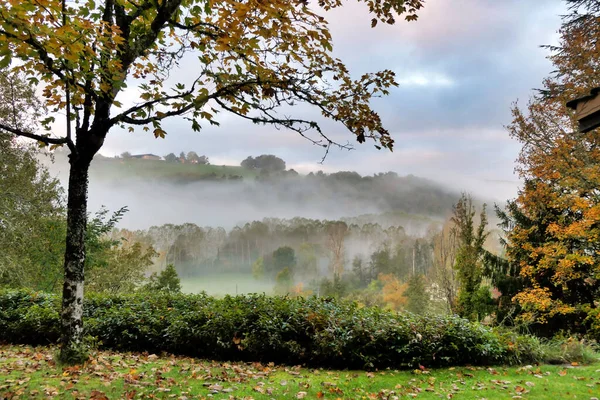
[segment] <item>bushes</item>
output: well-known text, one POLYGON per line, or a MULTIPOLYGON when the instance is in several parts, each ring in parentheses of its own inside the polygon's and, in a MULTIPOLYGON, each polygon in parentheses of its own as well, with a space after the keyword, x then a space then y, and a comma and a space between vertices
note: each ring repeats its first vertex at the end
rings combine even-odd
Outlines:
MULTIPOLYGON (((502 334, 466 320, 454 317, 415 316, 410 314, 398 314, 376 308, 359 308, 355 304, 320 298, 285 298, 260 295, 229 297, 217 299, 202 295, 175 295, 163 293, 118 296, 92 295, 86 298, 84 313, 86 334, 98 339, 102 347, 120 350, 157 352, 164 351, 191 356, 225 360, 270 361, 282 363, 343 368, 411 368, 420 364, 428 367, 452 365, 530 362, 537 359, 537 339, 530 337, 502 334)), ((0 292, 0 340, 13 343, 36 344, 55 342, 58 337, 60 304, 56 296, 23 291, 0 292)))

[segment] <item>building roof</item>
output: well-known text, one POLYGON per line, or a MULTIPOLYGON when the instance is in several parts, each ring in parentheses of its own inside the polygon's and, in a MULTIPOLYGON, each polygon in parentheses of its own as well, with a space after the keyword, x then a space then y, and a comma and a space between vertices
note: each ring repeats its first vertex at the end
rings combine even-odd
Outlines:
POLYGON ((600 87, 597 87, 590 90, 590 94, 586 95, 570 101, 566 103, 567 108, 576 109, 578 103, 582 102, 583 101, 587 101, 597 96, 600 92, 600 87))
POLYGON ((159 157, 160 159, 160 156, 152 154, 138 154, 136 155, 131 155, 132 158, 136 158, 149 157, 159 157))

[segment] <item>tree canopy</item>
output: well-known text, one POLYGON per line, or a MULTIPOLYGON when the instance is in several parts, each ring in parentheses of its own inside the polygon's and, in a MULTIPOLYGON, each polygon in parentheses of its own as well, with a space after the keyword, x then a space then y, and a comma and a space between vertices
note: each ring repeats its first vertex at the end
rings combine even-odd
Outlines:
POLYGON ((598 190, 600 186, 600 159, 598 130, 580 133, 573 115, 566 107, 566 102, 589 92, 591 88, 600 86, 600 75, 598 59, 600 55, 600 9, 597 1, 569 1, 572 13, 565 17, 558 46, 548 46, 555 71, 545 80, 540 96, 534 97, 525 108, 515 107, 513 111, 514 119, 509 128, 511 135, 523 144, 517 168, 525 183, 516 200, 509 203, 506 213, 501 213, 506 227, 510 227, 507 237, 507 253, 509 265, 504 268, 514 278, 505 282, 509 291, 517 290, 514 299, 520 308, 520 320, 535 326, 537 331, 549 335, 563 329, 580 332, 592 328, 599 329, 596 299, 600 293, 599 267, 600 201, 598 190))
MULTIPOLYGON (((167 118, 179 116, 188 120, 196 132, 205 124, 219 125, 215 114, 224 111, 259 124, 268 124, 289 129, 328 149, 334 143, 315 120, 290 116, 277 112, 300 102, 312 105, 324 116, 343 124, 361 143, 371 138, 377 147, 392 149, 393 141, 378 115, 370 106, 371 97, 387 94, 396 83, 391 70, 364 74, 355 80, 342 61, 332 56, 332 40, 326 19, 318 13, 342 6, 340 0, 320 0, 315 10, 307 2, 295 0, 212 1, 208 0, 87 0, 71 2, 66 0, 0 0, 0 67, 21 71, 32 85, 41 83, 45 104, 54 112, 65 112, 66 128, 62 136, 49 133, 55 116, 39 121, 49 132, 41 133, 6 122, 0 122, 0 129, 53 146, 68 145, 70 162, 61 333, 61 359, 65 362, 82 359, 84 266, 86 256, 87 194, 90 163, 103 144, 111 128, 128 126, 132 132, 138 125, 158 138, 167 135, 161 123, 167 118), (194 74, 170 74, 184 63, 193 67, 194 74), (127 103, 123 100, 127 91, 133 91, 135 100, 127 103)), ((374 28, 378 20, 391 25, 400 14, 408 20, 415 20, 423 0, 357 0, 367 4, 374 28)))

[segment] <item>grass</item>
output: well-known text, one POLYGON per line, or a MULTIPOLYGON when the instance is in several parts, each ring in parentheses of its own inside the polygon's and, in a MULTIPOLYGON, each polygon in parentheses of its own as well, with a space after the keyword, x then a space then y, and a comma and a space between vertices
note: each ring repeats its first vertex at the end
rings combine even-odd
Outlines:
POLYGON ((238 166, 212 165, 203 165, 187 163, 183 164, 179 163, 169 163, 164 161, 131 159, 126 160, 107 158, 101 159, 93 164, 91 173, 100 178, 112 178, 116 177, 129 178, 150 178, 159 180, 163 179, 175 182, 192 182, 201 180, 210 174, 215 173, 219 178, 223 175, 234 175, 241 176, 245 179, 249 179, 253 178, 257 175, 256 171, 249 170, 238 166))
POLYGON ((267 281, 262 281, 256 280, 251 274, 231 273, 220 273, 222 274, 207 275, 190 278, 185 278, 181 280, 183 293, 198 293, 205 291, 208 295, 220 297, 228 294, 232 295, 254 293, 262 293, 271 294, 273 291, 274 283, 267 281))
POLYGON ((90 357, 90 361, 81 367, 58 367, 53 360, 54 349, 46 347, 0 346, 0 398, 17 399, 55 398, 64 399, 136 399, 140 398, 215 399, 313 399, 317 398, 336 399, 394 399, 401 398, 446 399, 450 398, 465 399, 589 399, 600 395, 600 365, 527 366, 518 368, 452 368, 436 370, 396 371, 333 371, 248 363, 221 363, 181 357, 107 352, 96 352, 90 357))

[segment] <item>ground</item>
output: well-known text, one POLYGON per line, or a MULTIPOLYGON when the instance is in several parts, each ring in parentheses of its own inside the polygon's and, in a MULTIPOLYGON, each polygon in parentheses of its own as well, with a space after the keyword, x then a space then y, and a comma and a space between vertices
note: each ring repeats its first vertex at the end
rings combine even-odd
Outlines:
POLYGON ((129 159, 128 160, 107 158, 96 160, 91 168, 91 173, 95 178, 102 179, 114 179, 115 177, 126 178, 150 178, 156 180, 167 180, 177 183, 192 182, 204 179, 209 175, 214 173, 220 178, 224 175, 228 176, 233 175, 241 176, 247 179, 251 179, 257 176, 256 171, 243 168, 239 166, 211 165, 204 165, 187 163, 183 164, 179 163, 169 163, 164 161, 129 159))
POLYGON ((201 360, 183 357, 107 352, 94 352, 87 364, 81 367, 58 367, 53 360, 56 349, 47 347, 0 346, 0 399, 7 399, 135 399, 141 398, 208 399, 385 399, 408 398, 437 399, 591 399, 600 397, 600 364, 581 366, 577 365, 477 368, 465 367, 434 370, 420 369, 412 371, 334 371, 254 363, 227 363, 201 360))
POLYGON ((236 294, 261 293, 271 294, 275 283, 269 281, 257 280, 250 274, 238 273, 220 273, 200 276, 198 277, 181 279, 182 292, 187 293, 199 293, 203 291, 212 296, 223 296, 227 294, 233 295, 236 294))

